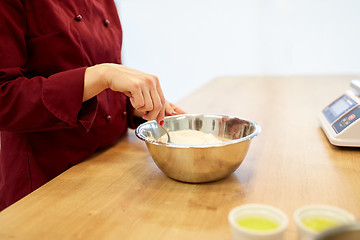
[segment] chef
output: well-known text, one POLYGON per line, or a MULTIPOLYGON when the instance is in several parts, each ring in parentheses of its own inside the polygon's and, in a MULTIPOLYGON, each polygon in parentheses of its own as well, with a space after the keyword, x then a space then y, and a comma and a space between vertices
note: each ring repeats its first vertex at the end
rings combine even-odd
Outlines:
POLYGON ((109 146, 126 133, 128 128, 134 128, 142 121, 155 119, 161 125, 165 116, 184 112, 180 109, 166 101, 157 77, 125 66, 121 64, 122 31, 116 8, 113 0, 94 0, 82 1, 64 0, 60 1, 48 0, 1 0, 0 5, 0 127, 1 135, 0 170, 0 211, 47 182, 62 172, 92 155, 92 154, 109 146))

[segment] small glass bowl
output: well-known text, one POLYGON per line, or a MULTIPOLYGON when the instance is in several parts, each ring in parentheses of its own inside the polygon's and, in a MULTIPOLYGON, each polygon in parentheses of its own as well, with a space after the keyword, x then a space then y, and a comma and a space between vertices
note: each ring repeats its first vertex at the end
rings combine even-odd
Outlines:
POLYGON ((274 207, 268 205, 260 204, 246 204, 234 208, 230 212, 228 216, 228 220, 231 226, 232 234, 234 240, 279 240, 283 239, 283 234, 287 227, 289 222, 287 215, 282 211, 274 207))

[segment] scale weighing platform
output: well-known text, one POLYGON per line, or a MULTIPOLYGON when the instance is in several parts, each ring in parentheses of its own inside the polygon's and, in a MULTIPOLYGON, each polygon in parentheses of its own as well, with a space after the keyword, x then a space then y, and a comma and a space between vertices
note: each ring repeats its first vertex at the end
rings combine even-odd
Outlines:
POLYGON ((347 91, 341 96, 325 108, 323 110, 318 117, 320 121, 321 127, 325 133, 331 144, 338 146, 356 147, 360 147, 360 80, 352 80, 350 85, 352 89, 347 91))

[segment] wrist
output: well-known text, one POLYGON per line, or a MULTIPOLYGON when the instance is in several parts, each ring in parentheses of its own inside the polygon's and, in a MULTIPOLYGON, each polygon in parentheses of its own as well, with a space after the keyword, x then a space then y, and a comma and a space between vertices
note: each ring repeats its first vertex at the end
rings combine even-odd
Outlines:
POLYGON ((106 66, 99 64, 100 65, 95 65, 87 68, 85 72, 84 81, 84 86, 83 101, 85 101, 95 96, 107 88, 108 88, 108 82, 106 76, 106 66))
POLYGON ((103 90, 109 87, 109 78, 106 73, 109 71, 107 69, 109 68, 108 64, 98 64, 87 68, 90 69, 90 73, 93 78, 96 79, 97 85, 103 90))

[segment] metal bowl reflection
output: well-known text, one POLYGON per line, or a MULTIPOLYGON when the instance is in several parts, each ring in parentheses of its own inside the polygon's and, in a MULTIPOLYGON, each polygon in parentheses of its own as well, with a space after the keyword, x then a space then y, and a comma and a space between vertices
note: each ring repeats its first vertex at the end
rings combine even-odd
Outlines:
POLYGON ((252 121, 232 116, 204 114, 183 114, 164 118, 164 126, 169 132, 183 130, 194 130, 212 134, 218 137, 229 139, 227 141, 214 144, 203 144, 195 145, 168 143, 162 143, 157 141, 166 132, 154 121, 149 121, 142 124, 135 131, 136 136, 145 142, 148 150, 159 169, 169 177, 179 181, 195 183, 216 181, 225 178, 234 172, 240 165, 243 161, 248 151, 251 140, 260 133, 261 129, 259 125, 252 121))

